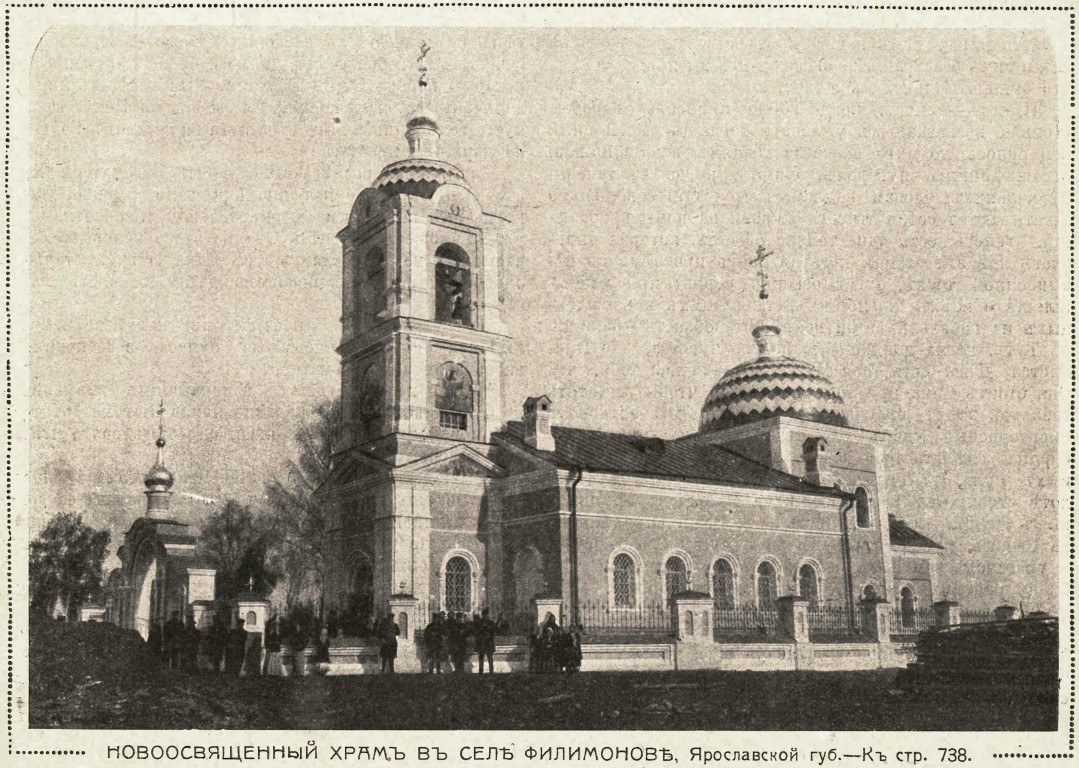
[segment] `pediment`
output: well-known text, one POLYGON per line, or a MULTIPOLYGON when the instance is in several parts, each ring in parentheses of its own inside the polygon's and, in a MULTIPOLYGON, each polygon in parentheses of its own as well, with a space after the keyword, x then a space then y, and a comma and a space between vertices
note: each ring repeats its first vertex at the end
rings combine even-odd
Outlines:
POLYGON ((401 467, 413 472, 461 477, 492 478, 503 476, 501 468, 473 449, 466 446, 458 446, 401 467))

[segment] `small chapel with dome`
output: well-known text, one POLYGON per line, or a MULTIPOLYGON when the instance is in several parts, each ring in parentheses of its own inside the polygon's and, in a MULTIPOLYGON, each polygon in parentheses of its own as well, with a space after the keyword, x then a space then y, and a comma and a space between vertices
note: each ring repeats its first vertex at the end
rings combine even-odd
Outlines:
POLYGON ((429 611, 527 613, 537 597, 560 602, 565 620, 578 620, 582 606, 603 606, 604 615, 631 618, 680 594, 692 594, 722 610, 746 605, 766 610, 783 597, 796 595, 811 606, 855 606, 866 598, 925 609, 943 597, 938 572, 942 547, 888 513, 887 434, 853 425, 837 387, 816 368, 783 353, 780 328, 765 323, 751 330, 758 354, 723 374, 704 399, 698 431, 672 440, 577 428, 548 396, 529 397, 517 414, 502 414, 503 363, 509 341, 503 319, 507 220, 483 208, 462 171, 439 155, 440 125, 423 106, 405 124, 409 156, 386 166, 355 200, 346 225, 337 235, 342 247, 341 384, 344 436, 333 457, 333 472, 318 493, 328 507, 331 554, 325 597, 340 610, 380 611, 395 598, 417 599, 429 611))
POLYGON ((212 614, 214 602, 216 569, 197 552, 198 537, 189 524, 171 513, 170 506, 174 476, 166 467, 164 456, 166 443, 163 426, 156 442, 157 458, 144 478, 146 505, 145 513, 134 520, 117 552, 121 565, 109 574, 103 618, 122 627, 135 630, 146 640, 154 623, 164 622, 177 613, 181 619, 194 621, 201 629, 212 614))

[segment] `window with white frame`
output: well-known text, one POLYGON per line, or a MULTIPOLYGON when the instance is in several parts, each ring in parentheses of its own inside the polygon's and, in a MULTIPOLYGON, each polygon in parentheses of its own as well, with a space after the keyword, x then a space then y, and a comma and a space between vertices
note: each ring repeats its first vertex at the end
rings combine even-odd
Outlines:
POLYGON ((758 607, 762 609, 772 609, 776 608, 777 592, 777 572, 775 567, 770 561, 762 561, 757 568, 757 591, 758 607))
POLYGON ((687 581, 688 571, 686 563, 681 557, 674 555, 667 559, 665 566, 665 581, 666 597, 669 602, 674 595, 687 589, 687 581))
POLYGON ((855 492, 856 525, 860 528, 867 528, 872 527, 870 504, 868 493, 863 487, 858 487, 855 492))
POLYGON ((632 609, 637 607, 636 563, 630 555, 624 552, 615 556, 612 566, 612 590, 613 604, 615 608, 632 609))
POLYGON ((916 622, 915 611, 915 598, 914 591, 908 586, 904 586, 900 592, 900 617, 902 627, 907 628, 914 627, 916 622))
POLYGON ((819 606, 819 599, 818 576, 816 569, 812 564, 806 563, 799 568, 798 581, 799 595, 808 601, 808 606, 810 610, 816 610, 819 606))
POLYGON ((733 567, 729 561, 721 558, 714 563, 712 575, 712 587, 714 603, 717 609, 730 610, 735 607, 735 592, 733 567))
POLYGON ((449 612, 462 612, 468 614, 472 613, 472 569, 470 564, 464 557, 454 556, 445 565, 445 610, 449 612))

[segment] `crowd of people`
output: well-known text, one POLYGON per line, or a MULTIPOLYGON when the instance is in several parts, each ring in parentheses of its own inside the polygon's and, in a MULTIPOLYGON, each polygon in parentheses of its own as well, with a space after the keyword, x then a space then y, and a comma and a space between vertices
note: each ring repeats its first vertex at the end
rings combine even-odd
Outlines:
POLYGON ((581 634, 580 628, 572 624, 566 629, 561 628, 553 616, 549 614, 546 620, 530 638, 529 671, 539 673, 573 673, 580 670, 582 661, 581 634))
MULTIPOLYGON (((197 627, 193 614, 188 614, 186 621, 181 619, 179 611, 174 611, 167 621, 157 620, 151 625, 146 642, 150 649, 170 668, 189 672, 208 671, 222 671, 238 677, 242 669, 257 670, 262 674, 263 658, 261 636, 254 638, 244 628, 244 619, 238 619, 235 626, 229 630, 217 614, 210 626, 201 630, 197 627)), ((270 650, 272 632, 268 623, 265 648, 270 650)), ((275 649, 280 652, 280 642, 275 649)))
MULTIPOLYGON (((334 611, 328 614, 325 621, 303 616, 284 618, 275 614, 267 621, 263 633, 247 632, 243 618, 237 618, 232 628, 227 627, 220 612, 216 613, 210 625, 200 630, 191 613, 183 621, 178 610, 165 622, 158 618, 150 627, 147 644, 167 667, 188 672, 211 671, 234 675, 283 675, 282 652, 286 647, 296 652, 294 658, 303 659, 302 648, 314 646, 318 660, 327 661, 330 641, 341 633, 341 626, 334 611)), ((492 673, 497 635, 509 634, 510 626, 500 614, 497 621, 490 618, 489 609, 468 618, 463 612, 436 612, 422 632, 421 645, 424 672, 430 674, 446 672, 465 673, 472 668, 472 656, 476 657, 478 674, 492 673)), ((533 632, 529 640, 529 672, 577 672, 581 665, 581 632, 575 625, 562 629, 553 616, 549 614, 546 621, 533 632)), ((357 635, 378 642, 381 673, 394 674, 401 628, 391 612, 379 618, 365 618, 358 625, 357 635)))
POLYGON ((478 672, 483 674, 485 660, 488 673, 493 673, 493 659, 496 635, 505 633, 509 628, 502 619, 497 622, 490 619, 489 610, 485 608, 481 614, 475 614, 469 619, 461 612, 440 612, 432 614, 432 619, 423 631, 423 643, 426 673, 442 674, 444 664, 447 672, 463 673, 467 671, 472 653, 478 656, 478 672))

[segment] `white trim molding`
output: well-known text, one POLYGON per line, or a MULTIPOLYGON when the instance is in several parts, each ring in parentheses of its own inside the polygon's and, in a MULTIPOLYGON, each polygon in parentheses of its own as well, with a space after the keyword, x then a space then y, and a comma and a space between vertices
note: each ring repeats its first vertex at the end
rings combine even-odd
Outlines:
POLYGON ((824 596, 824 570, 819 562, 815 558, 805 557, 800 560, 794 573, 792 594, 801 596, 801 571, 804 566, 810 566, 814 571, 816 583, 817 601, 817 605, 822 605, 826 602, 824 596))
POLYGON ((446 604, 446 568, 450 560, 456 557, 461 557, 469 564, 471 572, 471 580, 470 605, 469 612, 476 612, 478 608, 480 566, 478 560, 472 552, 464 548, 456 547, 447 551, 443 557, 439 569, 439 606, 441 611, 448 611, 446 604))
POLYGON ((686 569, 686 590, 692 589, 694 568, 693 560, 689 553, 683 549, 675 547, 667 550, 663 555, 659 564, 658 574, 660 575, 664 590, 665 596, 666 584, 667 563, 672 557, 676 557, 682 560, 686 569))
POLYGON ((766 562, 772 566, 775 572, 776 592, 776 598, 783 596, 780 592, 780 587, 784 582, 782 563, 773 555, 765 554, 759 558, 753 572, 753 582, 754 586, 753 595, 753 603, 759 608, 761 608, 760 601, 759 581, 760 573, 760 566, 766 562))
POLYGON ((643 560, 639 552, 633 546, 622 544, 616 546, 609 555, 606 568, 608 588, 608 607, 611 612, 618 611, 622 612, 641 611, 643 604, 643 560), (621 554, 627 555, 633 563, 635 569, 634 574, 635 578, 633 599, 634 605, 630 607, 616 605, 614 590, 614 561, 621 554))
POLYGON ((708 591, 712 596, 714 604, 716 597, 714 587, 715 564, 721 560, 726 561, 730 567, 732 574, 732 596, 733 604, 736 608, 740 603, 739 599, 740 589, 740 579, 741 567, 739 561, 734 555, 727 552, 722 552, 711 557, 707 572, 707 581, 708 591))

